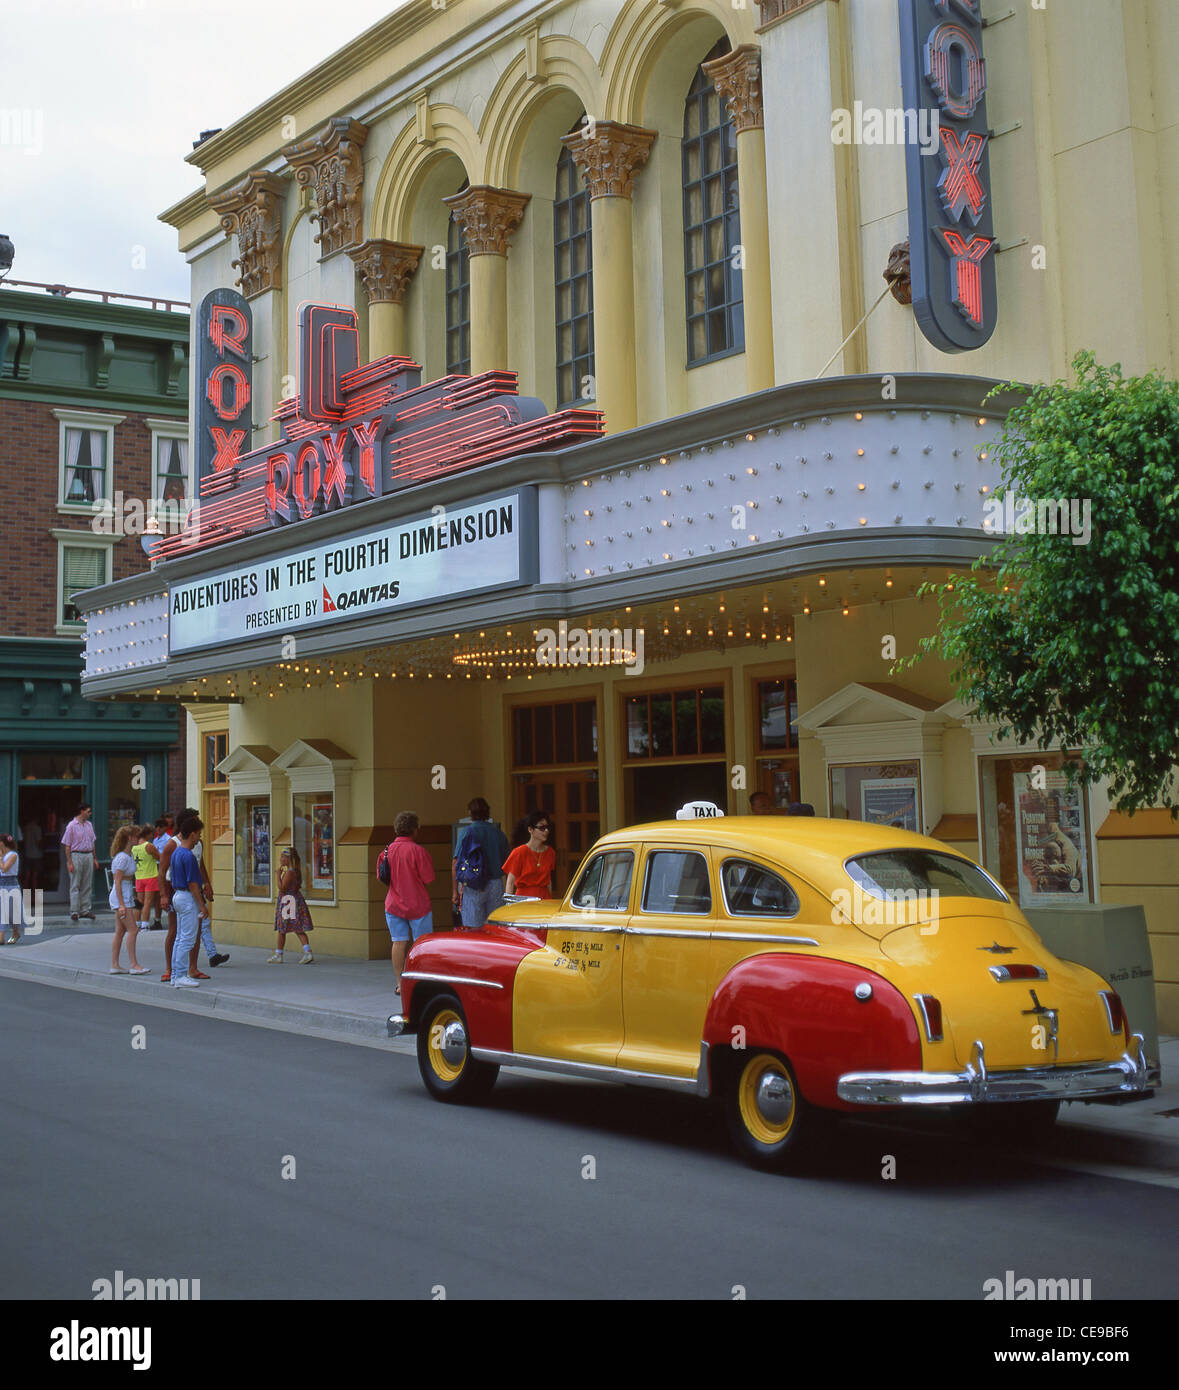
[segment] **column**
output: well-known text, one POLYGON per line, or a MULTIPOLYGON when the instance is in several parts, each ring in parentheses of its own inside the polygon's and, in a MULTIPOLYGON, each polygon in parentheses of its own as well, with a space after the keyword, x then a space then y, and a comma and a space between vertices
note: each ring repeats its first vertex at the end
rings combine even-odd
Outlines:
POLYGON ((461 227, 470 257, 471 375, 508 368, 507 255, 511 235, 519 225, 531 195, 479 184, 444 200, 461 227))
POLYGON ((743 44, 728 54, 704 65, 704 70, 727 106, 735 130, 738 164, 741 240, 743 251, 743 304, 745 335, 746 386, 749 393, 768 389, 775 385, 770 273, 770 249, 766 178, 765 134, 761 84, 761 53, 757 45, 743 44))
POLYGON ((605 412, 607 426, 611 433, 637 426, 635 313, 634 296, 632 190, 637 171, 646 163, 656 132, 611 121, 596 121, 562 140, 571 152, 590 191, 591 205, 596 401, 597 408, 605 412))
POLYGON ((368 299, 370 361, 385 356, 406 356, 406 336, 404 320, 404 299, 410 281, 417 270, 424 247, 385 240, 369 239, 347 250, 362 280, 368 299))

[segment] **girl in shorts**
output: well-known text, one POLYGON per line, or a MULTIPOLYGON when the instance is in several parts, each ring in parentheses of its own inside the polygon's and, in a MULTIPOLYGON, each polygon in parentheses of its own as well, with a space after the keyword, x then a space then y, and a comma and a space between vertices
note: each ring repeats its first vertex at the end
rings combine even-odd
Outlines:
POLYGON ((155 829, 150 825, 143 825, 138 832, 138 841, 131 850, 135 866, 135 890, 142 903, 140 923, 146 929, 154 929, 160 926, 158 906, 159 900, 158 860, 159 853, 154 844, 155 829))

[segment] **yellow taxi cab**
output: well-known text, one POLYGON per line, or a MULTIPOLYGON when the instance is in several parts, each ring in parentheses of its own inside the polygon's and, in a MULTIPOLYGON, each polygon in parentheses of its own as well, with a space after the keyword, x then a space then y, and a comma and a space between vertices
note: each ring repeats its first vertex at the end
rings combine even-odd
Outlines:
POLYGON ((389 1020, 390 1033, 416 1032, 421 1076, 433 1097, 472 1102, 486 1095, 504 1065, 680 1090, 722 1101, 737 1148, 756 1165, 785 1168, 822 1136, 835 1115, 906 1106, 973 1107, 1036 1127, 1054 1121, 1060 1101, 1130 1098, 1150 1093, 1142 1035, 1133 1033, 1118 994, 1090 969, 1052 956, 1003 889, 977 864, 934 839, 889 827, 841 819, 724 816, 714 805, 696 802, 669 821, 628 827, 603 836, 586 855, 563 901, 521 901, 499 908, 483 929, 425 936, 412 946, 402 978, 402 1012, 389 1020))

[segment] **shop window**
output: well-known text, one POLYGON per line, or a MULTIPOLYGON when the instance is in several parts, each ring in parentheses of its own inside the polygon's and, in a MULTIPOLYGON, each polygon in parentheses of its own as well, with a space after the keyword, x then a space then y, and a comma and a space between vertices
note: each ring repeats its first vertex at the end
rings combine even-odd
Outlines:
POLYGON ((126 825, 140 826, 145 819, 146 767, 142 758, 110 756, 107 761, 108 795, 107 827, 108 845, 120 827, 126 825))
POLYGON ((542 767, 593 762, 597 759, 596 700, 587 700, 514 707, 512 713, 513 766, 517 768, 542 767))
MULTIPOLYGON (((446 370, 448 374, 469 374, 471 362, 470 353, 470 255, 461 227, 452 216, 448 225, 445 269, 446 279, 446 370)), ((462 193, 469 185, 465 179, 457 192, 462 193)))
POLYGON ((274 768, 284 773, 290 786, 291 842, 301 861, 303 894, 310 901, 333 904, 338 899, 337 846, 348 828, 351 805, 351 773, 355 762, 346 751, 327 740, 297 740, 275 759, 274 768))
POLYGON ((86 622, 74 602, 74 596, 81 592, 110 582, 112 543, 108 541, 96 541, 88 538, 84 532, 57 532, 58 548, 58 633, 83 632, 86 622))
POLYGON ((649 759, 721 754, 725 752, 725 725, 724 692, 722 687, 704 687, 631 696, 625 701, 625 719, 627 738, 627 757, 631 759, 649 759))
POLYGON ((1074 905, 1094 901, 1087 790, 1080 783, 1069 784, 1062 754, 1033 753, 1022 757, 980 758, 983 865, 1021 907, 1074 905))
MULTIPOLYGON (((563 148, 557 164, 554 210, 554 237, 557 403, 559 408, 596 395, 592 388, 584 391, 583 383, 592 383, 594 371, 592 245, 589 190, 583 183, 575 160, 569 150, 563 148)), ((572 129, 577 132, 581 127, 580 120, 572 129)))
POLYGON ((922 824, 920 763, 916 760, 892 763, 836 765, 829 767, 831 816, 886 825, 920 833, 922 824))
POLYGON ((329 901, 335 898, 335 835, 334 794, 327 790, 294 794, 292 798, 292 844, 301 861, 304 896, 309 900, 329 901))
MULTIPOLYGON (((245 899, 271 898, 273 843, 276 832, 281 830, 281 781, 273 770, 274 750, 262 745, 234 747, 212 770, 206 766, 205 775, 215 772, 228 778, 228 791, 219 792, 216 785, 205 788, 205 844, 214 841, 213 799, 224 795, 229 805, 224 815, 231 825, 234 851, 234 896, 245 899)), ((218 734, 207 735, 216 751, 218 734)), ((211 743, 205 741, 206 756, 211 743)))
POLYGON ((246 796, 233 797, 234 848, 234 896, 269 898, 271 894, 272 831, 271 820, 271 800, 269 796, 246 796))
MULTIPOLYGON (((697 70, 686 99, 681 150, 687 337, 687 363, 689 367, 744 349, 742 272, 736 267, 736 251, 741 243, 736 135, 723 103, 701 65, 697 70)), ((730 51, 727 40, 721 40, 705 58, 705 63, 730 51)))

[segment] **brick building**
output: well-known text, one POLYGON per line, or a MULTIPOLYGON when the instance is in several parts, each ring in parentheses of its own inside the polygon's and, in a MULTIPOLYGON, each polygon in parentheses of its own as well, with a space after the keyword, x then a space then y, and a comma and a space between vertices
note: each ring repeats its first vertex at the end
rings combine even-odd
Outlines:
POLYGON ((188 315, 151 303, 93 301, 69 293, 0 289, 0 514, 4 515, 0 620, 0 829, 13 831, 27 851, 25 829, 34 819, 41 828, 44 851, 41 885, 50 904, 69 888, 57 850, 60 832, 82 798, 93 802, 99 860, 105 859, 113 830, 126 821, 150 819, 184 801, 184 730, 179 705, 170 701, 85 701, 79 692, 84 621, 71 602, 75 591, 138 574, 149 567, 139 536, 153 511, 168 531, 179 523, 190 489, 187 439, 188 315))

